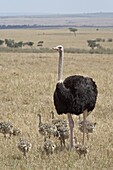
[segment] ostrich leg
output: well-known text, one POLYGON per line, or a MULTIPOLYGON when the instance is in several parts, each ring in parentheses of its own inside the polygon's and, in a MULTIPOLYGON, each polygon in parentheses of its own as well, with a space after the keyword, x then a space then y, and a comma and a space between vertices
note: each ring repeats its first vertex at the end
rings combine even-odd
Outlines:
POLYGON ((86 118, 88 115, 87 108, 83 113, 83 146, 85 143, 85 139, 86 127, 86 118))
POLYGON ((70 150, 73 146, 73 134, 74 122, 71 114, 69 113, 67 113, 68 119, 70 130, 70 150))

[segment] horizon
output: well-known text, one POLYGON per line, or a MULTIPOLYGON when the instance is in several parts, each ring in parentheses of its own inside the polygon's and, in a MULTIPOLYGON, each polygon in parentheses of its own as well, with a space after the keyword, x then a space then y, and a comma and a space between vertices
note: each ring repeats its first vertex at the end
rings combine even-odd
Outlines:
POLYGON ((36 12, 38 13, 32 12, 23 12, 25 13, 19 12, 0 12, 0 17, 3 17, 1 16, 6 17, 11 17, 16 16, 14 17, 19 16, 44 16, 45 15, 50 16, 50 15, 54 16, 58 15, 56 16, 69 15, 69 16, 72 15, 82 15, 97 14, 113 14, 113 12, 85 12, 81 13, 83 12, 79 13, 40 13, 36 12))

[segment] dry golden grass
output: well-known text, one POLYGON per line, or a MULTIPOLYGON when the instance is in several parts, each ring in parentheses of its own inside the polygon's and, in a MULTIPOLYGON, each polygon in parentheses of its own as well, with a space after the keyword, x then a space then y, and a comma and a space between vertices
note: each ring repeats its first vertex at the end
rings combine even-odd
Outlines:
MULTIPOLYGON (((32 143, 32 148, 28 155, 27 159, 23 158, 22 153, 18 150, 16 145, 19 137, 13 137, 10 139, 5 139, 1 133, 0 136, 0 170, 14 170, 12 169, 20 170, 67 170, 104 170, 108 169, 112 170, 113 166, 113 131, 112 133, 113 125, 112 121, 113 117, 113 96, 112 98, 113 90, 112 84, 113 76, 113 55, 79 54, 65 54, 64 63, 64 72, 63 79, 70 75, 76 74, 80 74, 86 76, 92 77, 96 81, 98 88, 99 93, 96 106, 93 112, 90 114, 89 119, 93 121, 97 122, 96 131, 91 135, 89 140, 87 144, 89 148, 89 152, 86 158, 82 157, 80 160, 76 152, 72 150, 65 149, 54 154, 49 156, 43 155, 42 157, 40 147, 42 146, 43 138, 38 132, 37 123, 38 125, 37 114, 41 113, 43 118, 43 122, 50 122, 50 111, 55 110, 53 102, 53 95, 55 87, 57 80, 57 66, 58 60, 57 53, 53 54, 33 54, 1 53, 0 58, 0 121, 11 121, 14 125, 22 130, 22 135, 32 143)), ((83 140, 82 139, 82 134, 78 131, 77 124, 77 117, 73 116, 75 121, 75 125, 74 132, 77 136, 79 141, 83 140)), ((52 38, 49 45, 47 46, 51 47, 58 44, 58 40, 52 44, 52 38)), ((59 38, 60 44, 64 41, 59 38)), ((66 145, 68 148, 69 141, 67 141, 66 145)), ((71 39, 67 46, 72 46, 70 45, 71 39)), ((57 113, 55 117, 58 117, 57 113)), ((66 118, 65 114, 63 117, 66 118)), ((66 45, 66 41, 64 44, 66 45)), ((10 36, 10 30, 9 33, 10 36)))

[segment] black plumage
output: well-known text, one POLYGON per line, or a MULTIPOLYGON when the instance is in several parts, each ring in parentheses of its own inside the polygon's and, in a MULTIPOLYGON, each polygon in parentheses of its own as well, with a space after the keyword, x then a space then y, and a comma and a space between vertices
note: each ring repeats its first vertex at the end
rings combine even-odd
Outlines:
POLYGON ((94 109, 96 102, 98 91, 97 92, 97 87, 95 83, 92 79, 93 78, 85 77, 84 77, 80 75, 75 75, 66 78, 63 83, 57 83, 56 88, 54 94, 54 104, 58 114, 65 114, 69 113, 77 115, 83 114, 81 113, 85 112, 83 111, 87 109, 88 112, 92 111, 94 109))

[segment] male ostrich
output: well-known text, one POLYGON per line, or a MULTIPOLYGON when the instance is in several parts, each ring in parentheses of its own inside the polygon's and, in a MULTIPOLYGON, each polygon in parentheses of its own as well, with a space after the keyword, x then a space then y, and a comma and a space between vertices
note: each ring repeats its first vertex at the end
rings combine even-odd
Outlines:
POLYGON ((53 48, 53 49, 58 51, 59 53, 58 75, 58 83, 56 84, 56 88, 54 94, 54 103, 56 110, 59 115, 62 114, 67 114, 68 118, 69 125, 70 129, 70 148, 74 147, 73 146, 73 134, 74 122, 71 114, 73 114, 78 115, 83 114, 83 118, 84 126, 83 124, 84 129, 83 134, 83 146, 84 144, 85 132, 86 128, 85 121, 86 123, 86 118, 89 114, 89 112, 93 110, 95 106, 98 92, 97 89, 97 87, 95 83, 92 79, 93 78, 85 77, 84 77, 80 75, 75 75, 68 77, 63 81, 62 80, 62 76, 63 58, 63 46, 59 45, 58 46, 53 48))

